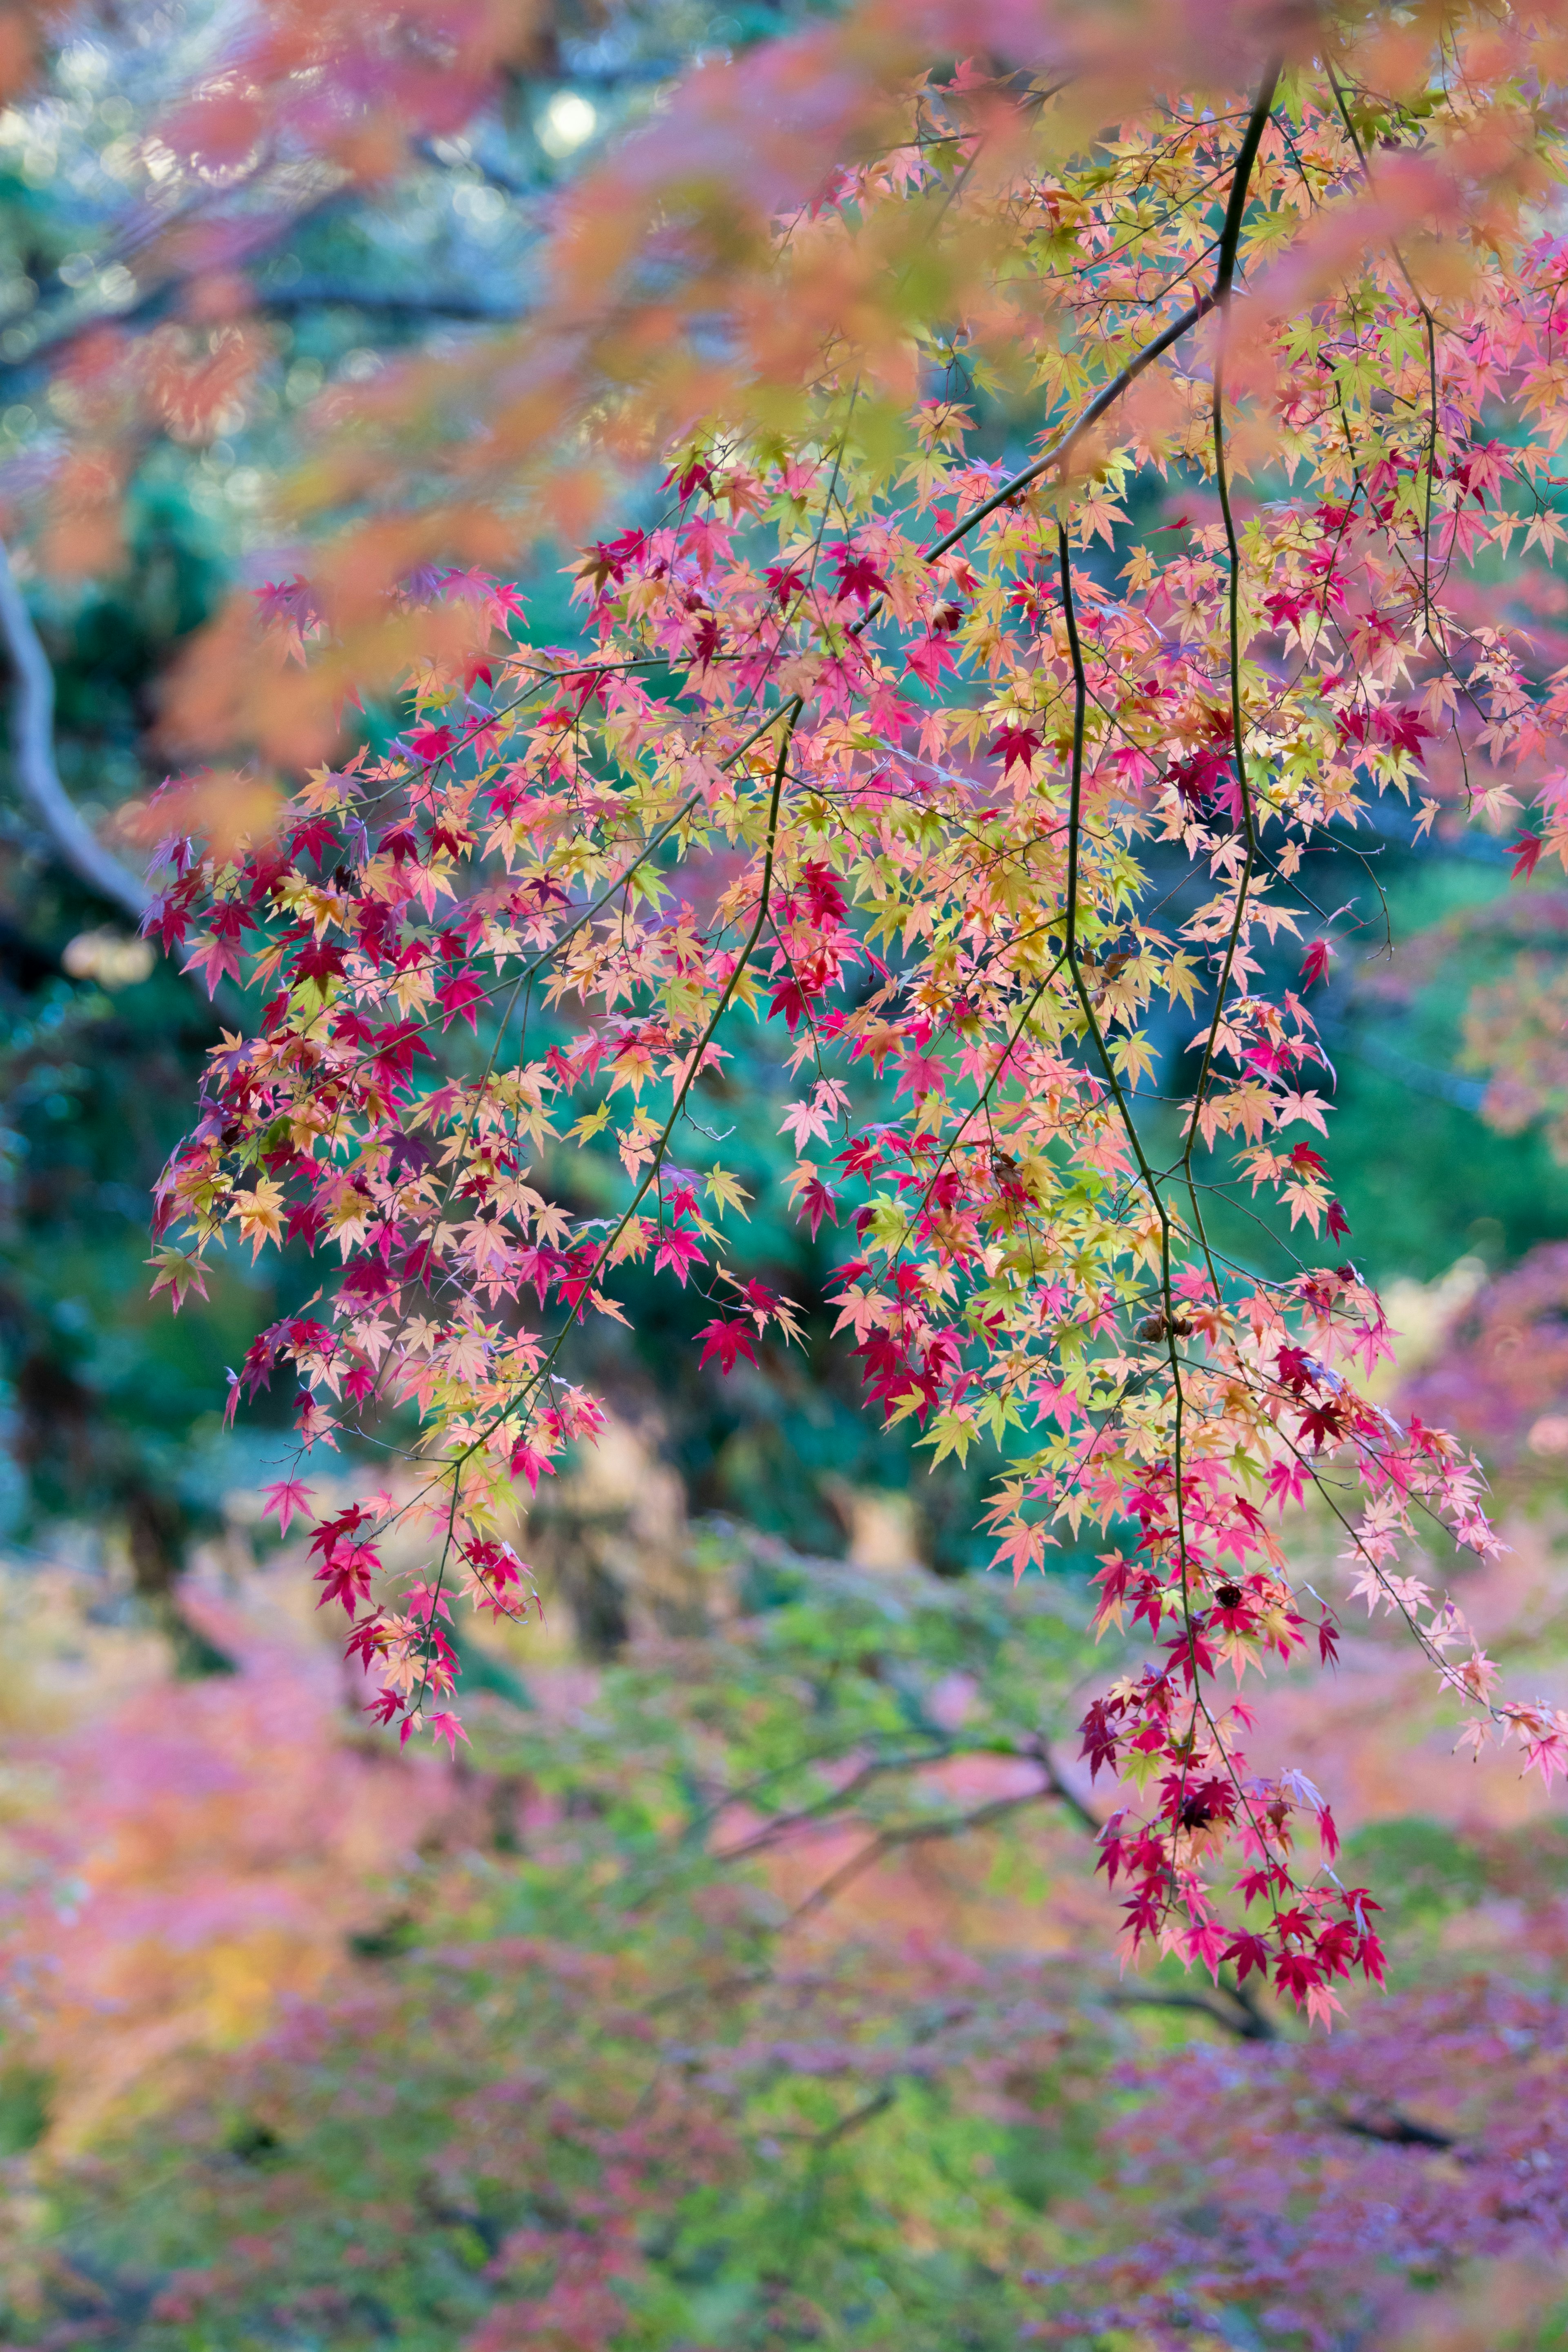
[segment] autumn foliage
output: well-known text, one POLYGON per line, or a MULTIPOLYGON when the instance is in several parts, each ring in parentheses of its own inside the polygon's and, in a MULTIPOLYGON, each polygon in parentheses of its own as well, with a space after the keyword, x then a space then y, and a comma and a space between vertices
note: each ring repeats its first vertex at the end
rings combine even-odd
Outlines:
MULTIPOLYGON (((1248 1766, 1247 1669, 1335 1651, 1335 1612, 1290 1572, 1292 1517, 1315 1495, 1339 1525, 1354 1597, 1406 1622, 1478 1745, 1511 1738, 1546 1778, 1568 1765, 1568 1720, 1501 1685, 1463 1613, 1406 1556, 1431 1535, 1489 1554, 1479 1469, 1456 1439, 1368 1393, 1388 1332, 1335 1197, 1324 1139, 1332 1085, 1311 1009, 1336 938, 1313 881, 1322 851, 1391 792, 1430 826, 1531 815, 1525 868, 1568 841, 1560 742, 1568 688, 1475 581, 1489 560, 1552 561, 1563 415, 1563 242, 1551 228, 1567 27, 1553 9, 1084 11, 871 7, 702 74, 563 205, 531 324, 331 406, 300 511, 340 522, 317 561, 232 614, 188 669, 173 721, 233 757, 310 767, 267 824, 201 837, 214 787, 178 782, 163 797, 153 933, 207 981, 253 988, 260 1023, 215 1053, 197 1123, 163 1186, 158 1286, 180 1303, 215 1246, 301 1241, 321 1255, 326 1297, 262 1332, 236 1372, 233 1403, 291 1375, 303 1446, 369 1433, 397 1456, 385 1493, 321 1517, 309 1540, 324 1601, 342 1606, 382 1722, 459 1739, 453 1612, 524 1612, 531 1576, 505 1530, 602 1412, 572 1370, 573 1333, 617 1307, 618 1271, 642 1262, 703 1297, 702 1357, 724 1372, 796 1330, 791 1300, 730 1260, 746 1198, 714 1129, 737 1025, 767 1024, 788 1073, 797 1214, 843 1236, 835 1297, 874 1412, 916 1423, 934 1460, 994 1447, 996 1559, 1022 1577, 1067 1530, 1098 1544, 1100 1622, 1147 1629, 1148 1658, 1092 1702, 1085 1753, 1122 1795, 1100 1842, 1126 1943, 1260 1977, 1325 2021, 1348 1974, 1381 1975, 1373 1895, 1337 1875, 1331 1811, 1304 1773, 1248 1766), (545 530, 586 541, 573 566, 586 647, 534 644, 502 562, 545 530), (1261 1277, 1214 1240, 1214 1202, 1233 1197, 1295 1237, 1292 1270, 1261 1277), (1011 476, 977 446, 982 402, 1027 404, 1037 452, 1011 476), (331 752, 346 705, 395 688, 405 713, 388 746, 331 752), (570 1148, 619 1181, 574 1197, 558 1180, 570 1148), (415 1528, 420 1564, 386 1572, 385 1538, 415 1528), (868 1075, 893 1089, 888 1116, 863 1115, 868 1075)), ((284 1523, 311 1499, 291 1478, 275 1496, 284 1523)))

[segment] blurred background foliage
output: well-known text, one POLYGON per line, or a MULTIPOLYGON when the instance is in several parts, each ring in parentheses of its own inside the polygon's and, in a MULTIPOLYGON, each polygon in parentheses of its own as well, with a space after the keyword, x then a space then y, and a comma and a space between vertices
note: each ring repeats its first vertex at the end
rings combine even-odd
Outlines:
MULTIPOLYGON (((1553 2347, 1563 2317, 1562 2170, 1522 2193, 1519 2130, 1556 2166, 1560 2076, 1568 1847, 1549 1807, 1499 1760, 1459 1769, 1443 1712, 1396 1633, 1352 1634, 1331 1710, 1310 1685, 1277 1692, 1278 1739, 1325 1787, 1352 1833, 1341 1869, 1377 1874, 1398 1990, 1359 1998, 1330 2045, 1230 1980, 1114 1969, 1114 1902, 1090 1868, 1099 1798, 1069 1755, 1084 1685, 1132 1659, 1088 1641, 1082 1596, 1063 1578, 1024 1585, 817 1559, 725 1520, 641 1528, 618 1654, 593 1664, 564 1614, 470 1647, 472 1743, 458 1763, 343 1733, 347 1685, 295 1552, 258 1568, 242 1495, 186 1587, 189 1619, 236 1672, 172 1685, 160 1637, 93 1612, 90 1573, 32 1570, 0 1587, 8 1675, 0 1864, 7 1996, 0 2076, 0 2341, 155 2352, 464 2344, 478 2352, 996 2347, 1036 2339, 1107 2352, 1172 2339, 1122 2326, 1103 2286, 1170 2242, 1159 2297, 1194 2347, 1553 2347), (1263 2258, 1201 2218, 1223 2210, 1264 2232, 1263 2258), (1263 2181, 1289 2191, 1289 2226, 1269 2227, 1263 2181)), ((1509 1559, 1470 1585, 1466 1603, 1532 1672, 1560 1675, 1568 1646, 1560 1559, 1525 1520, 1509 1559)), ((604 1489, 575 1499, 602 1529, 647 1504, 604 1489)))

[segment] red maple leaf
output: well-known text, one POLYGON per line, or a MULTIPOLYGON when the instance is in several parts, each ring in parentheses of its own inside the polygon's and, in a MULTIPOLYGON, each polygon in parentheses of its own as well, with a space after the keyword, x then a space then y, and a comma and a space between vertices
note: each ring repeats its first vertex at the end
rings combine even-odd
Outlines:
POLYGON ((458 1717, 449 1711, 436 1711, 428 1717, 428 1727, 434 1739, 446 1739, 454 1760, 457 1741, 460 1738, 468 1743, 468 1737, 458 1717))
POLYGON ((526 1477, 531 1496, 537 1494, 541 1475, 555 1475, 554 1465, 544 1455, 534 1449, 524 1440, 520 1440, 512 1450, 510 1465, 512 1475, 526 1477))
POLYGON ((432 763, 446 756, 451 749, 455 740, 450 728, 426 724, 413 730, 408 740, 413 756, 422 763, 432 763))
POLYGON ((841 576, 835 601, 841 602, 853 596, 868 604, 871 594, 883 591, 887 583, 869 557, 858 552, 846 543, 831 551, 841 576))
POLYGON ((296 982, 314 982, 325 995, 325 984, 331 977, 341 975, 343 970, 342 951, 330 941, 322 940, 310 943, 300 955, 294 967, 293 976, 296 982))
POLYGON ((475 976, 460 971, 440 984, 436 991, 437 1000, 444 1011, 443 1031, 449 1029, 454 1020, 461 1018, 477 1033, 477 1007, 486 1002, 486 992, 475 976))
POLYGON ((951 644, 943 636, 932 635, 905 651, 905 660, 908 669, 933 690, 939 686, 944 671, 956 667, 956 655, 951 644))
POLYGON ((1283 1511, 1287 1503, 1300 1503, 1312 1472, 1306 1464, 1282 1454, 1277 1463, 1269 1463, 1269 1492, 1283 1511))
POLYGON ((838 1197, 834 1189, 818 1177, 813 1177, 806 1184, 801 1196, 800 1213, 808 1219, 814 1241, 824 1221, 837 1224, 836 1206, 838 1197))
POLYGON ((700 1329, 696 1335, 704 1344, 700 1366, 704 1368, 712 1358, 718 1357, 721 1373, 728 1375, 742 1354, 754 1365, 757 1361, 750 1331, 743 1323, 717 1318, 700 1329))
POLYGON ((995 739, 990 747, 991 755, 1004 757, 1005 775, 1016 761, 1027 766, 1035 753, 1042 748, 1042 740, 1037 732, 1026 728, 1008 726, 1000 729, 995 739))
POLYGON ((1234 1935, 1223 1956, 1224 1960, 1236 1964, 1237 1982, 1243 1982, 1250 1972, 1256 1971, 1267 1977, 1268 1963, 1268 1948, 1262 1937, 1251 1933, 1240 1932, 1234 1935))

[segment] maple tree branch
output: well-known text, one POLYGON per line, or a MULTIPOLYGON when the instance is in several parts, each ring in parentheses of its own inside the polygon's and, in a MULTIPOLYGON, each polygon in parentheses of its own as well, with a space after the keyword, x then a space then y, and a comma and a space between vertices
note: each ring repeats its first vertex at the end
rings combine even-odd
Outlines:
POLYGON ((833 1821, 833 1814, 847 1807, 874 1780, 906 1771, 917 1771, 949 1759, 955 1754, 985 1751, 960 1750, 946 1742, 916 1754, 872 1759, 858 1769, 844 1785, 816 1801, 774 1816, 749 1835, 714 1852, 711 1859, 721 1864, 738 1860, 785 1842, 798 1831, 820 1827, 835 1829, 842 1825, 833 1821))
MULTIPOLYGON (((1228 673, 1232 740, 1245 856, 1202 1064, 1194 1092, 1191 1121, 1182 1163, 1195 1212, 1197 1203, 1191 1175, 1193 1156, 1199 1135, 1199 1113, 1207 1094, 1257 859, 1258 839, 1246 761, 1240 674, 1239 601, 1241 554, 1230 497, 1224 432, 1222 354, 1216 354, 1213 376, 1212 410, 1215 478, 1228 555, 1226 593, 1228 673)), ((1222 236, 1214 291, 1215 304, 1228 310, 1251 170, 1270 111, 1280 68, 1276 63, 1266 75, 1239 152, 1222 236)))
POLYGON ((1046 1741, 1042 1738, 1036 1741, 1030 1752, 1045 1778, 1047 1793, 1054 1797, 1089 1835, 1098 1840, 1105 1825, 1092 1807, 1078 1795, 1058 1771, 1046 1741))
POLYGON ((1278 58, 1266 69, 1237 158, 1221 238, 1212 299, 1215 305, 1227 304, 1231 295, 1241 232, 1250 184, 1251 173, 1271 110, 1282 67, 1278 58))
POLYGON ((1351 2116, 1335 2107, 1330 2111, 1333 2124, 1349 2134, 1394 2146, 1445 2149, 1457 2146, 1457 2137, 1407 2116, 1400 2110, 1390 2105, 1369 2116, 1351 2116))
POLYGON ((964 1813, 894 1825, 875 1834, 866 1846, 821 1883, 789 1916, 784 1926, 792 1927, 819 1911, 864 1872, 900 1847, 959 1836, 971 1830, 986 1827, 1026 1807, 1045 1801, 1060 1801, 1079 1818, 1090 1821, 1097 1832, 1100 1825, 1059 1779, 1052 1764, 1037 1755, 1043 1775, 1040 1786, 1016 1795, 990 1800, 964 1813))
POLYGON ((63 863, 95 892, 139 924, 152 898, 147 885, 98 840, 68 796, 59 776, 54 744, 55 687, 52 668, 3 545, 0 541, 0 636, 13 669, 12 743, 14 770, 19 789, 63 863))
POLYGON ((935 562, 984 520, 1068 457, 1074 444, 1104 415, 1143 372, 1207 315, 1229 299, 1252 168, 1271 110, 1281 68, 1276 62, 1266 74, 1237 154, 1213 289, 1171 323, 1106 383, 1072 426, 1047 452, 1002 486, 924 552, 927 563, 935 562))
POLYGON ((770 2135, 773 2138, 799 2143, 815 2158, 825 2154, 833 2147, 886 2112, 895 2102, 897 2092, 895 2086, 886 2085, 872 2096, 841 2116, 834 2123, 816 2132, 781 2132, 776 2129, 770 2135))
POLYGON ((395 317, 434 317, 484 323, 516 324, 531 314, 522 305, 489 300, 479 295, 456 290, 407 289, 403 290, 365 289, 347 279, 302 279, 287 286, 258 288, 255 297, 256 310, 272 315, 284 315, 308 310, 339 308, 395 317))
MULTIPOLYGON (((1438 425, 1438 406, 1435 317, 1415 281, 1396 240, 1390 247, 1407 286, 1424 319, 1427 360, 1429 422, 1422 535, 1422 613, 1428 640, 1433 636, 1430 579, 1432 495, 1435 478, 1438 425)), ((1331 63, 1327 64, 1327 77, 1369 191, 1372 186, 1372 176, 1365 150, 1350 110, 1343 87, 1331 63)))
MULTIPOLYGON (((99 841, 68 795, 59 775, 54 743, 55 684, 52 667, 14 572, 4 542, 0 541, 0 638, 13 668, 12 726, 13 769, 19 790, 62 863, 90 888, 139 926, 154 896, 145 881, 99 841)), ((238 993, 223 982, 209 997, 195 973, 186 974, 203 1008, 242 1032, 248 1025, 238 993)))
POLYGON ((1259 2006, 1250 1988, 1222 1980, 1215 1985, 1214 1992, 1225 1997, 1219 2000, 1207 1991, 1172 1988, 1168 1990, 1123 1985, 1110 1988, 1104 1996, 1108 2006, 1122 2008, 1161 2008, 1201 2014, 1240 2041, 1272 2042, 1279 2039, 1278 2026, 1259 2006))
POLYGON ((986 518, 1067 457, 1075 443, 1100 419, 1142 373, 1215 308, 1215 296, 1210 292, 1173 321, 1110 380, 1070 427, 1045 454, 1002 486, 924 552, 927 563, 935 562, 986 518))
MULTIPOLYGON (((916 1753, 873 1758, 858 1768, 845 1784, 816 1801, 773 1817, 751 1834, 713 1853, 714 1861, 728 1863, 783 1843, 799 1830, 840 1828, 844 1823, 833 1820, 834 1811, 844 1811, 872 1780, 902 1772, 916 1772, 956 1758, 1018 1755, 1018 1748, 992 1743, 977 1745, 950 1740, 916 1753)), ((1046 1793, 1057 1798, 1090 1834, 1098 1836, 1102 1825, 1098 1817, 1060 1776, 1043 1740, 1021 1751, 1038 1766, 1046 1779, 1046 1793)))

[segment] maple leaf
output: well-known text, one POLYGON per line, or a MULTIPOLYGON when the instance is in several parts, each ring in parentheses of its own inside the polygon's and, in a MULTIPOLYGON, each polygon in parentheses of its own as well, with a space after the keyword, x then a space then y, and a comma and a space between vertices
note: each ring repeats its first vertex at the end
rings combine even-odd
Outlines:
POLYGON ((1526 829, 1508 846, 1513 858, 1512 874, 1514 879, 1528 879, 1532 876, 1544 845, 1543 837, 1526 829))
POLYGON ((704 1179, 705 1188, 710 1199, 714 1201, 721 1213, 732 1207, 744 1216, 746 1202, 752 1197, 733 1175, 716 1162, 708 1171, 704 1179))
POLYGON ((693 1266, 707 1263, 696 1237, 679 1227, 665 1229, 661 1236, 655 1255, 655 1272, 668 1268, 675 1272, 679 1285, 683 1287, 693 1266))
POLYGON ((439 984, 436 991, 436 998, 445 1015, 441 1025, 444 1031, 449 1029, 454 1019, 460 1019, 477 1032, 477 1008, 488 1001, 487 992, 471 973, 458 972, 439 984))
POLYGON ((536 1496, 541 1475, 555 1475, 555 1465, 546 1455, 539 1452, 525 1439, 520 1439, 512 1448, 510 1459, 510 1469, 514 1477, 521 1475, 527 1480, 531 1496, 536 1496))
POLYGON ((741 1356, 755 1365, 757 1360, 750 1330, 744 1323, 724 1318, 716 1318, 700 1329, 696 1336, 703 1344, 700 1364, 704 1367, 716 1357, 721 1374, 729 1374, 741 1356))
POLYGON ((841 602, 852 596, 868 604, 873 595, 886 590, 887 583, 872 560, 847 544, 841 544, 829 551, 840 575, 835 601, 841 602))
POLYGON ((208 935, 195 940, 183 967, 184 971, 198 972, 210 995, 216 995, 218 985, 226 978, 237 982, 240 977, 239 947, 234 939, 208 935))
POLYGON ((310 1517, 309 1503, 313 1490, 298 1481, 286 1480, 263 1488, 267 1515, 277 1517, 280 1534, 285 1534, 295 1517, 310 1517))
POLYGON ((302 950, 295 961, 292 976, 296 982, 313 983, 324 998, 331 979, 342 974, 344 968, 342 950, 328 940, 314 940, 302 950))
POLYGON ((815 1088, 809 1102, 794 1104, 787 1108, 778 1131, 791 1133, 797 1153, 801 1151, 808 1139, 827 1140, 829 1129, 837 1118, 847 1100, 847 1089, 837 1081, 820 1081, 815 1088))
POLYGON ((454 1761, 457 1743, 459 1738, 468 1743, 469 1738, 459 1718, 451 1711, 438 1710, 431 1713, 427 1718, 427 1727, 435 1739, 446 1739, 454 1761))
POLYGON ((804 575, 795 565, 776 564, 766 567, 764 576, 773 598, 781 610, 787 609, 805 584, 804 575))
POLYGON ((154 1297, 166 1288, 170 1293, 173 1310, 177 1313, 185 1297, 193 1288, 204 1301, 208 1296, 205 1285, 206 1268, 200 1259, 181 1249, 164 1245, 147 1263, 156 1269, 156 1277, 151 1286, 151 1296, 154 1297))
POLYGON ((251 1243, 254 1259, 265 1243, 281 1241, 283 1190, 274 1179, 261 1176, 255 1187, 234 1194, 228 1215, 238 1222, 242 1238, 251 1243))
POLYGON ((1301 985, 1309 988, 1322 982, 1327 977, 1331 960, 1331 950, 1330 942, 1321 939, 1310 942, 1300 968, 1301 985))
POLYGON ((907 668, 931 689, 939 689, 944 673, 957 667, 957 655, 949 638, 942 635, 931 635, 914 646, 906 648, 905 660, 907 668))
POLYGON ((991 755, 1004 758, 1004 773, 1009 772, 1015 763, 1029 764, 1035 753, 1041 750, 1043 738, 1035 730, 1022 726, 1010 724, 1001 728, 990 746, 991 755))
POLYGON ((416 761, 426 764, 441 761, 450 752, 457 739, 448 727, 426 723, 413 730, 408 737, 408 748, 416 761))
POLYGON ((814 1242, 824 1221, 836 1225, 839 1194, 813 1169, 804 1183, 796 1199, 796 1206, 808 1222, 814 1242))

